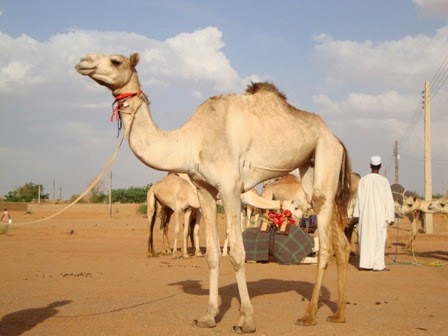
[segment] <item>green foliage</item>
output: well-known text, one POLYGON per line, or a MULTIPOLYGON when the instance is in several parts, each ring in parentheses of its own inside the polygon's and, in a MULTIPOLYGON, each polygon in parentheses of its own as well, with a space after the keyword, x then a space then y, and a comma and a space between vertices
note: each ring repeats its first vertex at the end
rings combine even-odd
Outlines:
POLYGON ((444 194, 443 194, 437 193, 439 194, 434 194, 432 195, 432 199, 438 199, 444 197, 444 194))
POLYGON ((217 213, 224 214, 224 207, 221 205, 217 204, 217 213))
POLYGON ((10 227, 8 226, 10 225, 0 224, 0 235, 7 235, 9 231, 10 227))
POLYGON ((118 202, 123 203, 146 203, 147 192, 151 188, 152 184, 141 187, 131 187, 127 189, 112 189, 112 203, 118 202))
POLYGON ((32 182, 29 182, 24 185, 16 188, 15 190, 9 191, 7 195, 5 195, 5 201, 14 202, 30 202, 34 199, 38 200, 39 194, 39 186, 40 188, 40 194, 41 192, 40 198, 43 200, 49 198, 49 193, 45 194, 43 186, 40 184, 36 184, 32 182))
POLYGON ((144 203, 140 205, 137 211, 137 214, 142 215, 146 215, 147 213, 147 203, 144 203))

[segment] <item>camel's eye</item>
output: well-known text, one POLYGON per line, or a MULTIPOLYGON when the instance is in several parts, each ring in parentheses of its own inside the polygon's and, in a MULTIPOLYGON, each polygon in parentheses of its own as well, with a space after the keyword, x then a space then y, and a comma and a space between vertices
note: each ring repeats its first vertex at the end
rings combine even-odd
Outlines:
POLYGON ((121 60, 120 60, 116 58, 111 58, 110 62, 115 66, 118 66, 122 63, 121 60))

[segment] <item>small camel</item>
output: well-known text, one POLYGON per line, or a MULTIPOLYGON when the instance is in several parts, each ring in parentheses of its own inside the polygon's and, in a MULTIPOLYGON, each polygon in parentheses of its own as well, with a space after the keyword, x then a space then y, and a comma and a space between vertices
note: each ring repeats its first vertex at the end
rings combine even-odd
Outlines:
MULTIPOLYGON (((306 195, 303 189, 301 179, 292 173, 272 181, 263 185, 262 197, 269 199, 282 200, 293 199, 297 200, 302 205, 302 209, 304 213, 310 210, 311 206, 309 202, 306 198, 306 195)), ((352 234, 359 219, 353 217, 353 211, 355 206, 359 181, 361 177, 357 172, 351 172, 350 198, 347 215, 347 225, 345 233, 350 244, 352 239, 352 234)))
POLYGON ((429 207, 435 201, 431 200, 424 200, 416 196, 403 196, 403 203, 399 205, 398 209, 395 211, 399 214, 401 218, 406 215, 410 218, 412 226, 412 234, 409 240, 406 244, 404 248, 406 249, 410 248, 418 233, 417 224, 418 220, 421 224, 422 229, 424 229, 424 222, 423 213, 432 213, 429 207))
MULTIPOLYGON (((303 216, 303 206, 299 200, 288 200, 284 201, 278 200, 268 200, 260 196, 256 190, 257 189, 252 188, 252 189, 242 194, 241 195, 241 203, 243 208, 248 206, 253 208, 267 210, 282 210, 280 209, 288 210, 295 216, 299 218, 303 216)), ((228 256, 229 233, 227 231, 225 241, 223 247, 222 256, 228 256)), ((246 228, 242 219, 241 220, 241 232, 243 232, 246 228)))
POLYGON ((199 245, 199 227, 198 223, 201 215, 192 213, 199 210, 200 206, 195 186, 190 181, 187 174, 179 174, 171 173, 155 183, 148 191, 147 196, 147 215, 149 224, 148 231, 148 248, 147 257, 155 256, 155 252, 153 242, 153 228, 155 223, 157 202, 160 204, 162 213, 161 223, 162 239, 165 253, 169 248, 167 236, 167 228, 171 215, 166 212, 167 210, 162 208, 168 207, 173 212, 175 221, 173 254, 173 258, 177 258, 177 245, 181 224, 183 224, 183 239, 182 258, 190 258, 187 249, 187 242, 190 226, 190 219, 192 215, 196 217, 196 224, 193 230, 195 252, 195 256, 202 256, 199 245))
POLYGON ((337 310, 326 320, 330 322, 346 322, 346 278, 350 248, 343 231, 346 221, 349 197, 351 165, 345 146, 330 130, 320 116, 296 108, 287 102, 286 95, 270 83, 252 83, 246 90, 245 94, 226 94, 210 98, 200 105, 188 121, 181 127, 168 132, 157 127, 152 119, 147 97, 142 91, 136 68, 140 56, 134 52, 129 58, 122 55, 86 54, 75 67, 80 74, 89 77, 112 92, 116 105, 113 113, 121 122, 130 147, 137 158, 146 165, 155 169, 170 172, 187 173, 198 188, 198 194, 206 229, 206 247, 209 272, 209 293, 207 310, 204 316, 194 321, 193 325, 202 328, 216 327, 216 317, 219 311, 218 280, 221 253, 218 234, 216 200, 219 192, 225 210, 230 249, 229 258, 235 272, 240 298, 239 320, 234 327, 235 333, 252 333, 256 331, 253 315, 253 309, 247 286, 245 267, 245 254, 241 229, 241 194, 251 189, 263 181, 282 176, 299 168, 304 190, 318 217, 320 251, 318 260, 316 281, 310 301, 303 317, 297 320, 297 324, 305 326, 315 325, 320 291, 325 271, 334 252, 337 260, 338 286, 337 310))
POLYGON ((436 212, 441 213, 448 214, 448 194, 447 194, 442 197, 438 199, 431 201, 429 205, 428 206, 428 210, 432 212, 436 212))

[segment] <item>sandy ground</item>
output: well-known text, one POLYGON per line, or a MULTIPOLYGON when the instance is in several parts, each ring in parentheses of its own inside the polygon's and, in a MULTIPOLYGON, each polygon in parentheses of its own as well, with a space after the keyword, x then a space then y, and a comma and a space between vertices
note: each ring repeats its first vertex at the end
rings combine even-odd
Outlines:
MULTIPOLYGON (((220 311, 217 317, 218 324, 216 328, 205 330, 191 327, 192 321, 203 316, 208 303, 208 270, 206 258, 172 259, 169 255, 146 259, 146 219, 140 216, 95 214, 66 213, 42 223, 13 227, 7 236, 0 236, 1 257, 0 262, 1 285, 0 290, 0 335, 229 335, 238 318, 239 299, 234 272, 227 258, 222 257, 220 284, 220 311)), ((447 333, 448 325, 448 221, 437 215, 434 219, 435 233, 431 235, 419 234, 416 239, 414 253, 402 249, 410 234, 410 224, 404 221, 388 229, 393 244, 387 251, 386 261, 392 272, 366 272, 357 270, 357 256, 351 256, 348 272, 347 289, 347 322, 343 324, 326 323, 326 317, 334 311, 337 294, 336 269, 334 261, 329 265, 323 284, 317 325, 312 327, 295 326, 295 322, 304 312, 313 288, 316 272, 316 265, 281 266, 275 263, 261 264, 246 263, 246 273, 255 313, 256 335, 442 335, 447 333)), ((11 212, 15 222, 32 220, 51 215, 48 213, 33 213, 11 212)), ((201 233, 201 247, 205 250, 204 229, 201 233)), ((161 246, 159 237, 155 242, 158 252, 161 246)), ((224 224, 220 238, 223 242, 224 224)))

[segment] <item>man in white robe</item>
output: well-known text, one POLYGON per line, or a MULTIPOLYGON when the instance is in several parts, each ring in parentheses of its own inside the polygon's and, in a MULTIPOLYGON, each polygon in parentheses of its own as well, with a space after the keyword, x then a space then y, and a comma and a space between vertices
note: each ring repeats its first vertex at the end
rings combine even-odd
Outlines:
POLYGON ((388 224, 392 224, 394 220, 394 203, 389 181, 378 173, 381 167, 381 158, 378 156, 373 156, 370 161, 371 170, 372 172, 362 177, 360 180, 358 188, 357 199, 354 210, 354 217, 359 217, 359 222, 358 226, 359 238, 360 258, 359 267, 364 270, 385 271, 390 271, 385 266, 385 246, 387 235, 387 228, 388 224))

